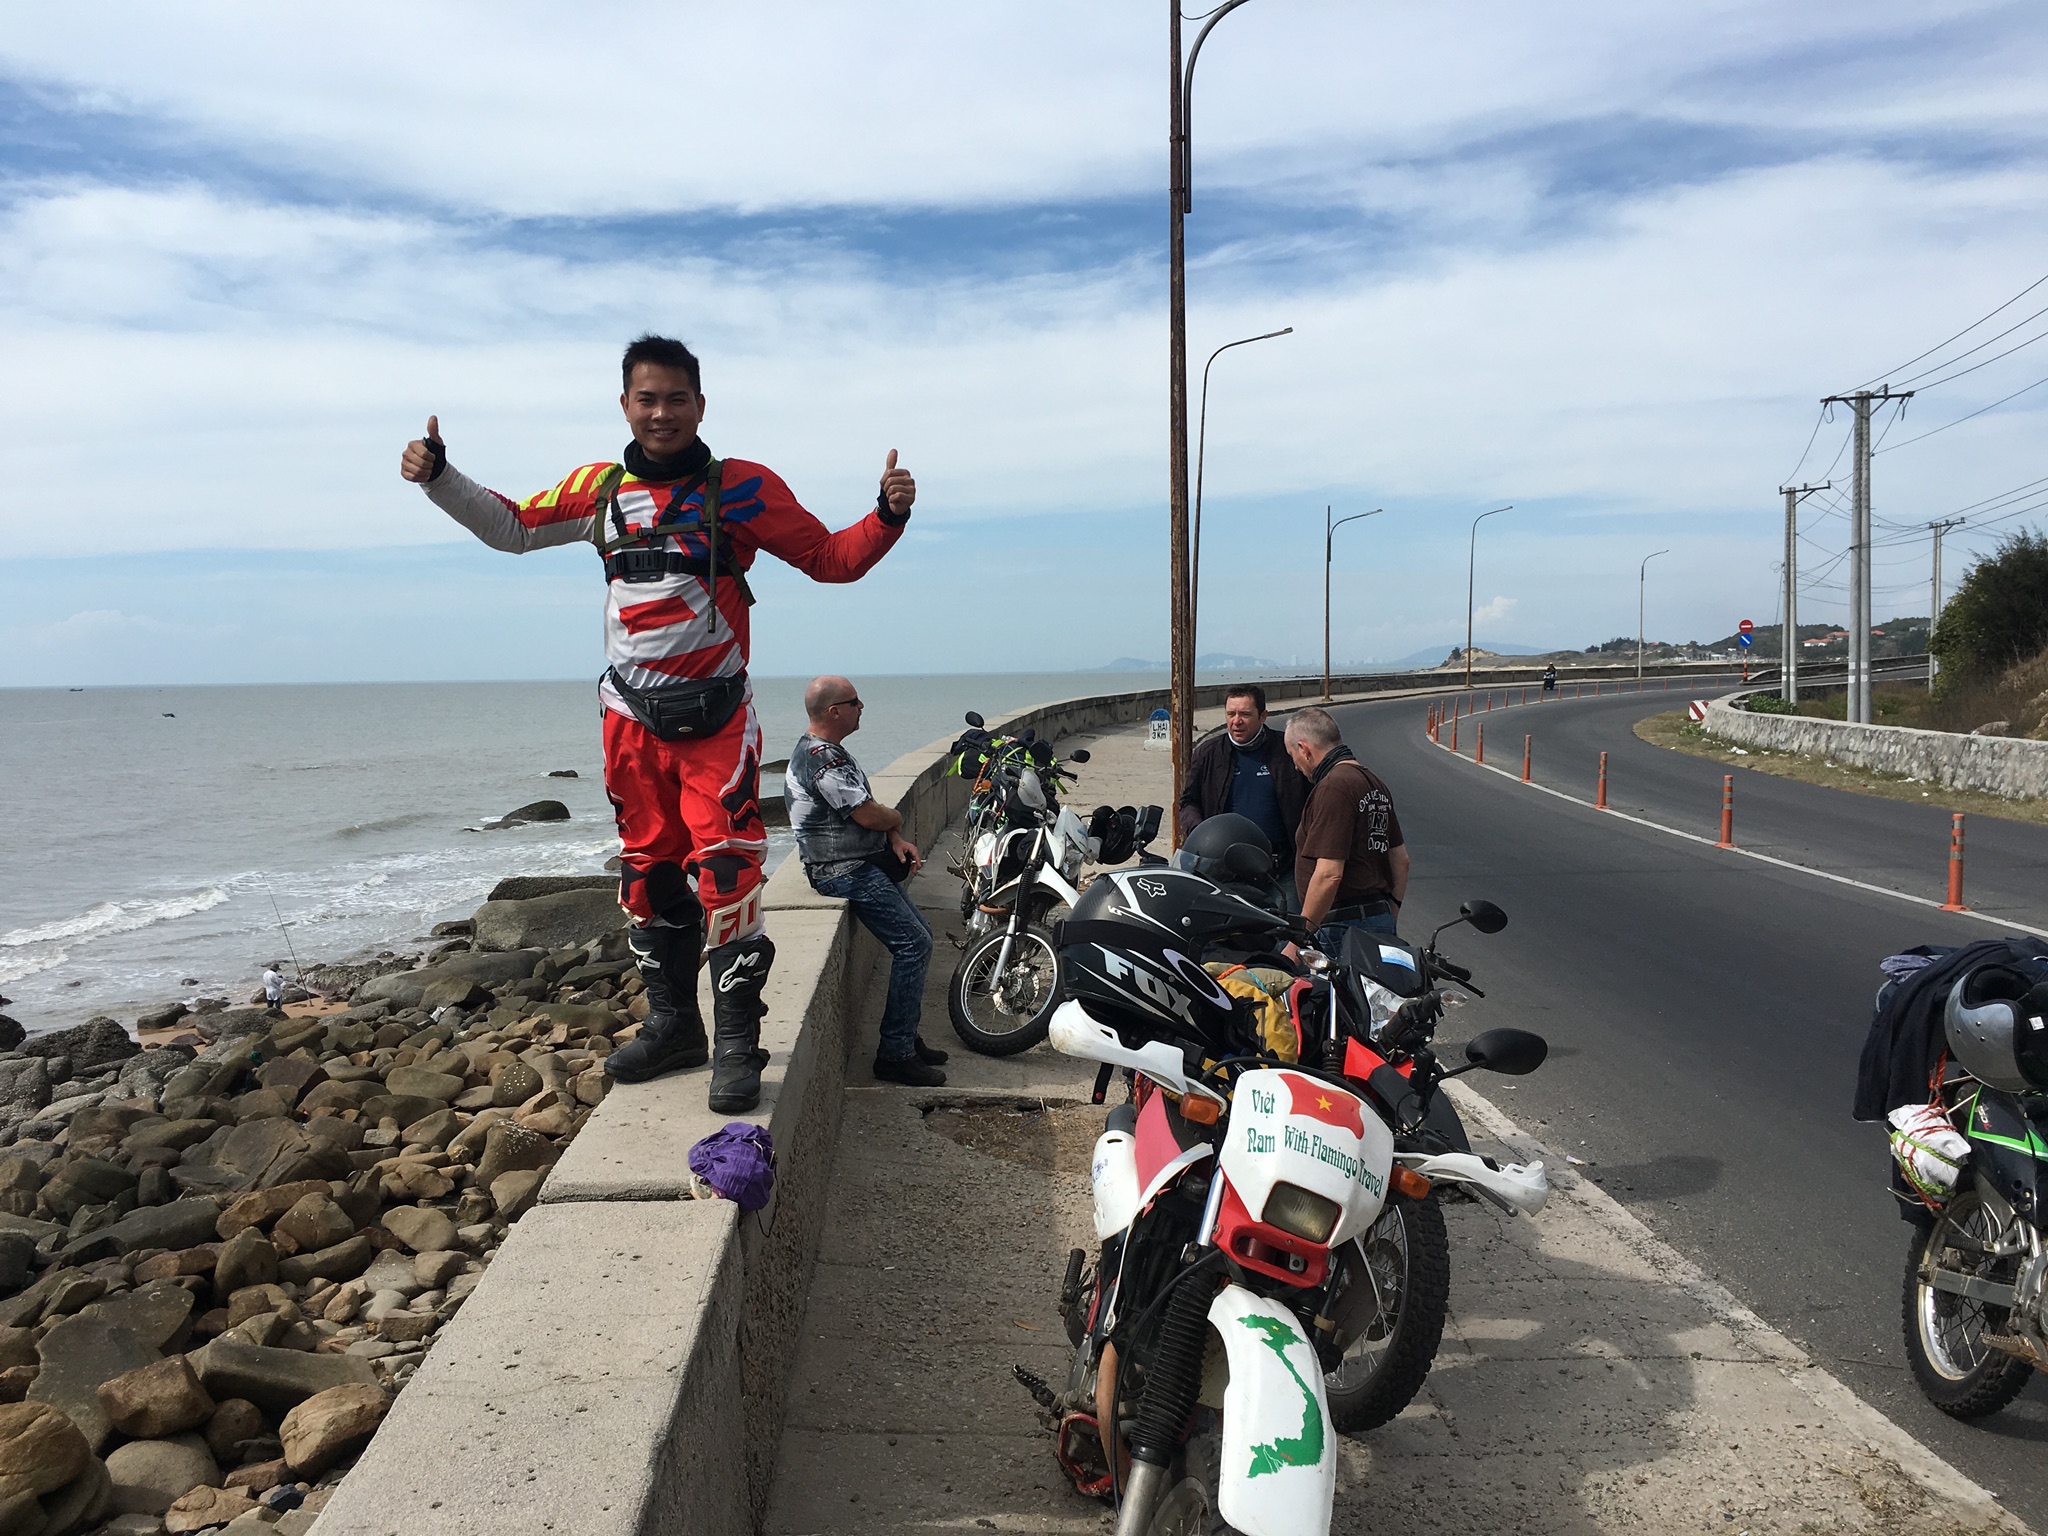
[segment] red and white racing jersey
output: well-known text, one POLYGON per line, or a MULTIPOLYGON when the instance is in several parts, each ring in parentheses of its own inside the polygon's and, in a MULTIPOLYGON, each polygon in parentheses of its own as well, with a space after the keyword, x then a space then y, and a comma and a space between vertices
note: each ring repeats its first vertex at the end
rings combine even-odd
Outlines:
MULTIPOLYGON (((903 533, 871 511, 857 523, 834 533, 800 505, 780 478, 761 464, 729 458, 722 465, 718 520, 721 531, 716 628, 712 624, 710 584, 706 577, 679 571, 645 582, 608 581, 604 646, 607 660, 633 688, 657 688, 676 681, 725 677, 746 669, 750 646, 749 608, 741 584, 724 574, 735 566, 744 573, 763 549, 822 583, 856 581, 875 565, 903 533)), ((423 488, 434 504, 492 548, 515 553, 568 544, 609 542, 620 530, 597 527, 607 510, 597 502, 601 481, 612 464, 605 461, 581 466, 548 490, 517 502, 470 479, 449 464, 423 488)), ((701 527, 702 489, 694 490, 671 511, 674 481, 643 481, 628 473, 617 484, 617 506, 627 532, 650 527, 665 513, 688 526, 649 545, 703 561, 709 552, 701 527)), ((632 714, 607 680, 600 688, 605 707, 630 718, 632 714)))

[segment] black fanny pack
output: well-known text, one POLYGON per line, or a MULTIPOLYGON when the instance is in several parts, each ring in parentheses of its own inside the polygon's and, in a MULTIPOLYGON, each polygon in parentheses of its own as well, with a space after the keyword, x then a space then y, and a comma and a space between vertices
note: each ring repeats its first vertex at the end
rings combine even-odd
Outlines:
POLYGON ((605 675, 635 718, 661 741, 676 741, 713 735, 724 728, 745 698, 747 681, 745 672, 728 677, 681 682, 655 689, 637 689, 627 683, 614 667, 605 675))

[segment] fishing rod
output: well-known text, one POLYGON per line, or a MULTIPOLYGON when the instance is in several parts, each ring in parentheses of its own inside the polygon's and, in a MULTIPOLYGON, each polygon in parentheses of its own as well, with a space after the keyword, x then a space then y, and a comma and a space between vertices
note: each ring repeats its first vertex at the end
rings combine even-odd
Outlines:
POLYGON ((304 983, 303 967, 297 956, 288 931, 288 925, 283 918, 267 874, 261 874, 281 932, 284 938, 300 984, 304 983))

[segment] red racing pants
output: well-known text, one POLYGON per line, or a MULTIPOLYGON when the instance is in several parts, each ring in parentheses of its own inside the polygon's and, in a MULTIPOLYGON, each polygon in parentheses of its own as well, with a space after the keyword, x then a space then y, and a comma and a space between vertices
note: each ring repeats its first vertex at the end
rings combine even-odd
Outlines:
POLYGON ((750 699, 715 736, 664 742, 636 720, 606 708, 603 731, 606 792, 614 807, 621 844, 621 904, 639 924, 657 921, 680 928, 702 924, 704 946, 711 949, 762 932, 761 899, 766 836, 757 800, 762 734, 750 699))

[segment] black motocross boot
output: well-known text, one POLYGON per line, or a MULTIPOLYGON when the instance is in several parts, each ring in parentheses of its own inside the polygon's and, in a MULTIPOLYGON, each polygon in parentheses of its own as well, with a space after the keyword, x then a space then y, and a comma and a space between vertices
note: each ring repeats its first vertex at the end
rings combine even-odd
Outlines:
POLYGON ((714 948, 709 954, 713 993, 714 1062, 709 1091, 709 1109, 718 1114, 745 1114, 759 1103, 762 1073, 770 1054, 759 1046, 759 1024, 766 1010, 761 998, 776 949, 765 933, 714 948))
POLYGON ((705 1065, 708 1055, 705 1028, 697 997, 697 978, 702 954, 701 927, 636 926, 628 932, 628 943, 645 988, 650 1009, 637 1036, 613 1052, 605 1061, 606 1074, 618 1082, 638 1083, 674 1070, 705 1065))

